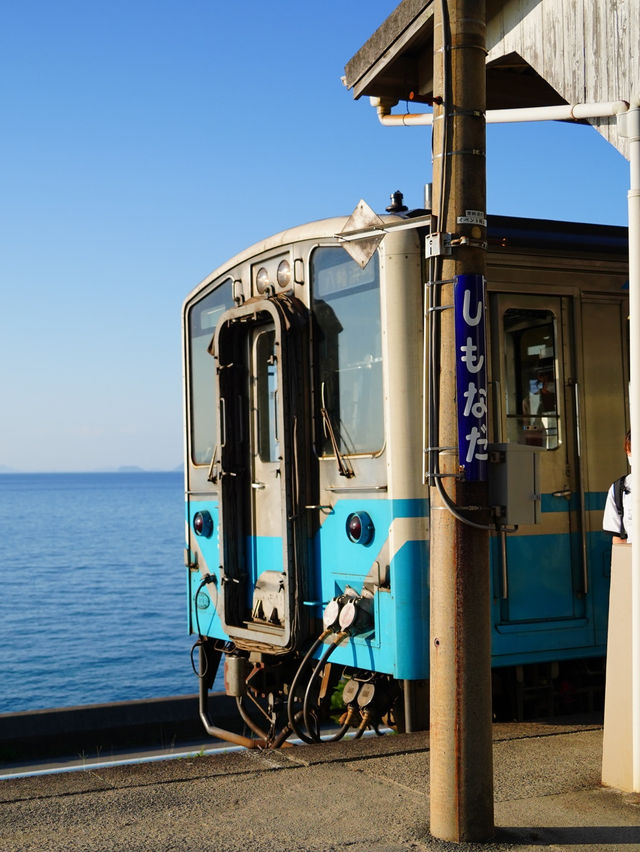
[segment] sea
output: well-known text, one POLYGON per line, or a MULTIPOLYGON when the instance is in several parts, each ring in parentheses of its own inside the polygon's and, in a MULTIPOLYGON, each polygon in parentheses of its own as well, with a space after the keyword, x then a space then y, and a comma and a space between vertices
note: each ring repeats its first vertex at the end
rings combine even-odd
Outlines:
POLYGON ((182 472, 90 473, 0 474, 0 713, 182 695, 197 693, 198 683, 189 659, 194 637, 188 635, 184 538, 184 489, 182 472))

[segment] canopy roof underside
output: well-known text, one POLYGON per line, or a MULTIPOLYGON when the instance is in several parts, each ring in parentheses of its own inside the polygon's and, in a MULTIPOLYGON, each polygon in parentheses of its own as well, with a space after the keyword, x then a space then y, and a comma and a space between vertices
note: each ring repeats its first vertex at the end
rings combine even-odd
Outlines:
MULTIPOLYGON (((487 110, 624 100, 630 102, 640 97, 640 0, 487 0, 487 110)), ((434 0, 404 0, 350 60, 345 67, 345 82, 356 98, 366 95, 429 104, 433 97, 433 36, 434 0)), ((618 138, 615 118, 601 118, 590 121, 622 154, 627 154, 625 139, 618 138)))

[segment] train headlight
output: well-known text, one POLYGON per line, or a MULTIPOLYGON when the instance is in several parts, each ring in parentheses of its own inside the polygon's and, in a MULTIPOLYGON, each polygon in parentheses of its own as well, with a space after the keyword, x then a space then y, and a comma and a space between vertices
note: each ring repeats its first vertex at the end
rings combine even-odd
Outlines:
POLYGON ((193 528, 197 536, 211 537, 213 531, 213 519, 208 511, 198 511, 193 518, 193 528))
POLYGON ((269 285, 269 273, 265 267, 261 267, 258 271, 256 277, 256 287, 259 293, 265 293, 269 285))
POLYGON ((291 266, 288 260, 282 260, 278 266, 276 276, 278 285, 282 288, 290 286, 292 278, 291 266))
POLYGON ((370 516, 365 512, 357 512, 349 515, 346 522, 346 530, 349 540, 355 543, 366 545, 370 543, 374 536, 375 528, 370 516))

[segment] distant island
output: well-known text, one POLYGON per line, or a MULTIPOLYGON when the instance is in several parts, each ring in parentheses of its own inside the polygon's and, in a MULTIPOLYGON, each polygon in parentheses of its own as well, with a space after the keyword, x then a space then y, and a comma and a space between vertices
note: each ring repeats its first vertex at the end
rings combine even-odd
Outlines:
POLYGON ((107 473, 130 474, 157 473, 178 472, 183 473, 184 467, 180 464, 171 469, 158 468, 154 469, 146 469, 137 465, 123 465, 116 468, 107 468, 82 471, 22 471, 19 469, 13 468, 7 465, 0 464, 0 475, 5 474, 40 473, 107 473))

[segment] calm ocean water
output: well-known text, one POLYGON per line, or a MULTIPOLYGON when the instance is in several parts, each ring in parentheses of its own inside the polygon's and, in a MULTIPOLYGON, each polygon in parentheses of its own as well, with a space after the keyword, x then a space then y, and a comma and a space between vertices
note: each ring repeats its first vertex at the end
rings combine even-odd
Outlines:
POLYGON ((40 474, 0 474, 0 712, 7 712, 195 693, 197 683, 188 655, 194 638, 187 635, 185 570, 183 564, 184 518, 182 473, 40 474))

